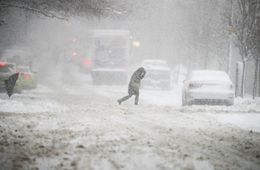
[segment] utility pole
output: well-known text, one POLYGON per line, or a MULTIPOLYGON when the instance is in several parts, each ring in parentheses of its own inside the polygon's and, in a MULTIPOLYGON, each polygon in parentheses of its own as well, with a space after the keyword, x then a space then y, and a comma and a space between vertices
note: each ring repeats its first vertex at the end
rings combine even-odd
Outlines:
POLYGON ((258 97, 260 97, 260 56, 257 61, 258 65, 258 97))
POLYGON ((231 11, 229 23, 229 46, 228 61, 228 65, 227 72, 230 77, 231 75, 231 71, 232 59, 232 55, 233 39, 233 34, 234 30, 233 23, 233 0, 230 0, 231 10, 229 11, 231 11))

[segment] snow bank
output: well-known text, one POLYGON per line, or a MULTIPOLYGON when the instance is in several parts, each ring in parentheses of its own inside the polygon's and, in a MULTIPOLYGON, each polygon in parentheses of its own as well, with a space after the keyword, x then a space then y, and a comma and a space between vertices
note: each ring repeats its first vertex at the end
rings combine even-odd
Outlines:
POLYGON ((33 113, 52 112, 61 112, 65 110, 67 110, 62 106, 51 100, 47 101, 48 100, 43 101, 31 100, 23 100, 25 101, 20 100, 4 99, 0 99, 0 112, 9 113, 33 113))
POLYGON ((197 112, 201 112, 218 113, 260 113, 260 106, 256 104, 252 104, 246 105, 247 104, 242 105, 236 104, 232 106, 219 106, 201 105, 195 105, 182 107, 180 110, 182 112, 190 113, 197 112))
POLYGON ((61 112, 66 110, 67 108, 51 99, 45 94, 50 93, 52 93, 52 91, 46 87, 42 86, 37 87, 39 88, 29 91, 25 91, 24 90, 22 94, 15 94, 9 98, 4 93, 0 94, 0 112, 5 113, 33 113, 52 112, 61 112))
POLYGON ((260 114, 214 114, 213 116, 220 122, 234 125, 243 129, 255 131, 260 132, 260 114))
POLYGON ((149 104, 153 104, 161 106, 176 106, 181 107, 181 90, 177 88, 174 88, 174 89, 170 91, 152 90, 143 90, 142 89, 140 98, 141 102, 143 102, 149 104))

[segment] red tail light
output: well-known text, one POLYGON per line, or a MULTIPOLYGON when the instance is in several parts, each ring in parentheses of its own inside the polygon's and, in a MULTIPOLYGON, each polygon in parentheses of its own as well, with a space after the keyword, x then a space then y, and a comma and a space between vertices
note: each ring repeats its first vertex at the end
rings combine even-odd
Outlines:
POLYGON ((25 80, 30 80, 31 79, 31 75, 26 73, 24 73, 23 76, 25 80))
POLYGON ((74 57, 78 55, 77 52, 73 52, 72 54, 74 57))
POLYGON ((2 61, 0 61, 0 67, 6 67, 7 65, 7 63, 2 61))
POLYGON ((89 67, 91 67, 92 63, 90 59, 84 59, 83 62, 84 66, 89 67))

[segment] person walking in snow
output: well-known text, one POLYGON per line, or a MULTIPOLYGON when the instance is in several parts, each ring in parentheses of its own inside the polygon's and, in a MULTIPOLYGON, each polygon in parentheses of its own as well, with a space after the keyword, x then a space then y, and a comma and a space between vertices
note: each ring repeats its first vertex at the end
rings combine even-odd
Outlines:
POLYGON ((145 69, 142 67, 141 67, 137 69, 133 74, 128 85, 128 95, 118 100, 119 105, 120 104, 124 101, 128 99, 134 95, 135 95, 135 105, 138 105, 139 97, 139 91, 141 83, 141 81, 144 77, 146 73, 145 69))

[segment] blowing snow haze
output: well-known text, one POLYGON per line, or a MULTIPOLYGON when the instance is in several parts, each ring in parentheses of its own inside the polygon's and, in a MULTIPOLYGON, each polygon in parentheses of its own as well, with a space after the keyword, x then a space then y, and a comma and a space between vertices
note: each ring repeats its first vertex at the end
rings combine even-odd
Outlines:
MULTIPOLYGON (((56 68, 61 59, 72 58, 73 53, 87 57, 91 57, 91 49, 92 41, 91 32, 96 29, 106 29, 129 30, 131 42, 130 47, 129 60, 131 64, 136 64, 140 62, 144 59, 166 59, 172 68, 181 64, 188 70, 199 69, 215 69, 227 71, 230 70, 233 78, 235 75, 235 62, 239 56, 239 51, 236 47, 233 51, 233 57, 231 62, 234 66, 232 70, 228 68, 229 58, 229 44, 230 12, 231 6, 229 0, 221 1, 216 1, 202 0, 196 1, 192 0, 186 1, 177 0, 171 1, 167 0, 157 1, 139 1, 135 0, 130 2, 125 0, 99 1, 48 1, 7 1, 1 0, 1 25, 0 29, 1 37, 1 51, 2 53, 7 49, 25 48, 31 52, 34 62, 38 63, 36 67, 40 67, 40 72, 50 70, 45 68, 56 68), (137 41, 138 47, 134 46, 137 41)), ((253 81, 250 73, 249 80, 253 81)), ((248 85, 248 89, 253 87, 248 85)))
POLYGON ((260 10, 260 0, 0 0, 0 169, 40 169, 94 169, 116 170, 191 169, 247 169, 260 170, 260 164, 260 10))
POLYGON ((32 52, 36 63, 40 63, 41 67, 48 68, 56 67, 58 58, 70 58, 75 49, 77 53, 90 57, 91 35, 91 31, 98 29, 108 29, 129 30, 131 35, 131 41, 140 43, 138 47, 131 46, 130 63, 134 64, 138 63, 144 59, 166 59, 172 67, 181 64, 190 69, 197 68, 209 68, 226 70, 228 57, 228 20, 224 14, 228 15, 229 7, 229 1, 209 1, 205 0, 193 1, 182 1, 178 0, 172 1, 166 0, 160 1, 120 1, 116 0, 110 1, 42 1, 14 1, 1 1, 1 49, 2 53, 6 49, 26 48, 32 52))

